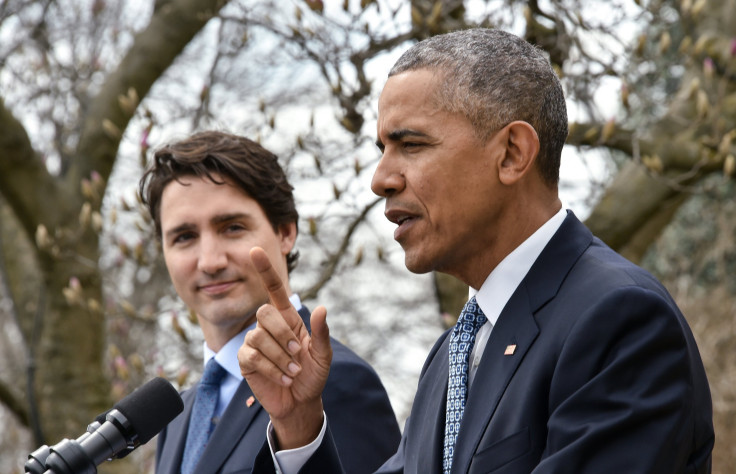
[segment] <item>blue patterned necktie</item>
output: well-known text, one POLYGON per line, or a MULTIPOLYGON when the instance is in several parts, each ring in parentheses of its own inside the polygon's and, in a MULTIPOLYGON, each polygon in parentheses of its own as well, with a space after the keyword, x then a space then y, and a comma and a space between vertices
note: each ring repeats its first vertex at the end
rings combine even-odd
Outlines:
POLYGON ((479 329, 488 320, 485 316, 473 296, 465 305, 455 326, 450 337, 449 350, 449 374, 447 398, 443 464, 443 470, 445 474, 449 474, 451 470, 455 446, 467 398, 468 386, 468 361, 479 329))
POLYGON ((201 379, 197 387, 197 392, 191 415, 182 463, 181 474, 187 474, 193 473, 207 443, 213 428, 213 418, 219 395, 220 382, 227 372, 212 358, 207 363, 201 379))

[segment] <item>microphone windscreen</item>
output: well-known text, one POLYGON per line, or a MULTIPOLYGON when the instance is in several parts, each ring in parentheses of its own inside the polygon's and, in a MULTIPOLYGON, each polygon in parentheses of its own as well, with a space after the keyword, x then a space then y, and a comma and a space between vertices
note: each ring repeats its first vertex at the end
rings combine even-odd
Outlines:
POLYGON ((138 434, 141 444, 145 444, 155 436, 183 410, 183 402, 177 390, 165 379, 157 377, 138 388, 117 403, 114 407, 128 419, 134 431, 138 434))

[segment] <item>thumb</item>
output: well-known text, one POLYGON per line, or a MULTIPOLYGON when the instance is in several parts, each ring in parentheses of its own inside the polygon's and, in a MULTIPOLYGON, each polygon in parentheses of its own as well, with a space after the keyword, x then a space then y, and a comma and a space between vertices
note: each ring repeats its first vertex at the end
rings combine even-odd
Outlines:
POLYGON ((326 322, 326 316, 327 314, 325 306, 318 306, 312 313, 310 318, 311 328, 311 351, 315 360, 325 367, 329 367, 332 356, 332 351, 329 336, 329 328, 326 322))

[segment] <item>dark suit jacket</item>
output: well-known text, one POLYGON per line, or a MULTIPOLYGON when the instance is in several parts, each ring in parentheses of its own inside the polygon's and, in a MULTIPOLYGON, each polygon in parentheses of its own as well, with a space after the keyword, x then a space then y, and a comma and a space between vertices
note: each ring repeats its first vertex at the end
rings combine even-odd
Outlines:
MULTIPOLYGON (((714 439, 710 393, 700 356, 686 321, 665 289, 649 274, 622 258, 590 233, 571 212, 505 306, 491 334, 469 394, 455 450, 452 473, 519 474, 523 473, 664 474, 710 472, 710 457, 714 439), (504 355, 510 345, 516 345, 512 355, 504 355)), ((406 425, 399 450, 378 472, 424 474, 441 473, 448 373, 448 338, 445 332, 425 361, 411 415, 406 425)), ((322 474, 341 471, 340 461, 329 435, 300 472, 322 474)), ((265 445, 256 462, 255 472, 272 472, 271 456, 265 445)))
MULTIPOLYGON (((332 339, 333 357, 329 376, 323 394, 324 408, 335 436, 337 449, 343 464, 350 473, 371 473, 396 451, 400 438, 399 428, 384 387, 372 367, 345 346, 332 339)), ((213 433, 198 465, 197 473, 250 473, 255 456, 265 440, 269 416, 257 401, 247 408, 246 402, 252 393, 245 379, 240 385, 213 433)), ((183 391, 184 411, 158 435, 156 472, 160 474, 179 474, 188 427, 196 390, 183 391)), ((309 330, 309 311, 302 307, 300 313, 309 330)))

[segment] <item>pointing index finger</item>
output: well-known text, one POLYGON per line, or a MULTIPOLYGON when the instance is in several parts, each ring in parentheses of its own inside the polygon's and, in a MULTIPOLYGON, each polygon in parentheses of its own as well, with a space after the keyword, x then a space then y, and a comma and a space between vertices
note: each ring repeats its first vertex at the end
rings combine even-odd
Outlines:
POLYGON ((271 302, 285 317, 290 326, 294 327, 295 321, 291 321, 287 314, 293 318, 295 316, 299 323, 302 321, 296 313, 290 301, 285 287, 280 277, 272 265, 265 251, 259 247, 253 247, 250 252, 250 256, 254 266, 258 272, 261 279, 269 295, 271 302))

